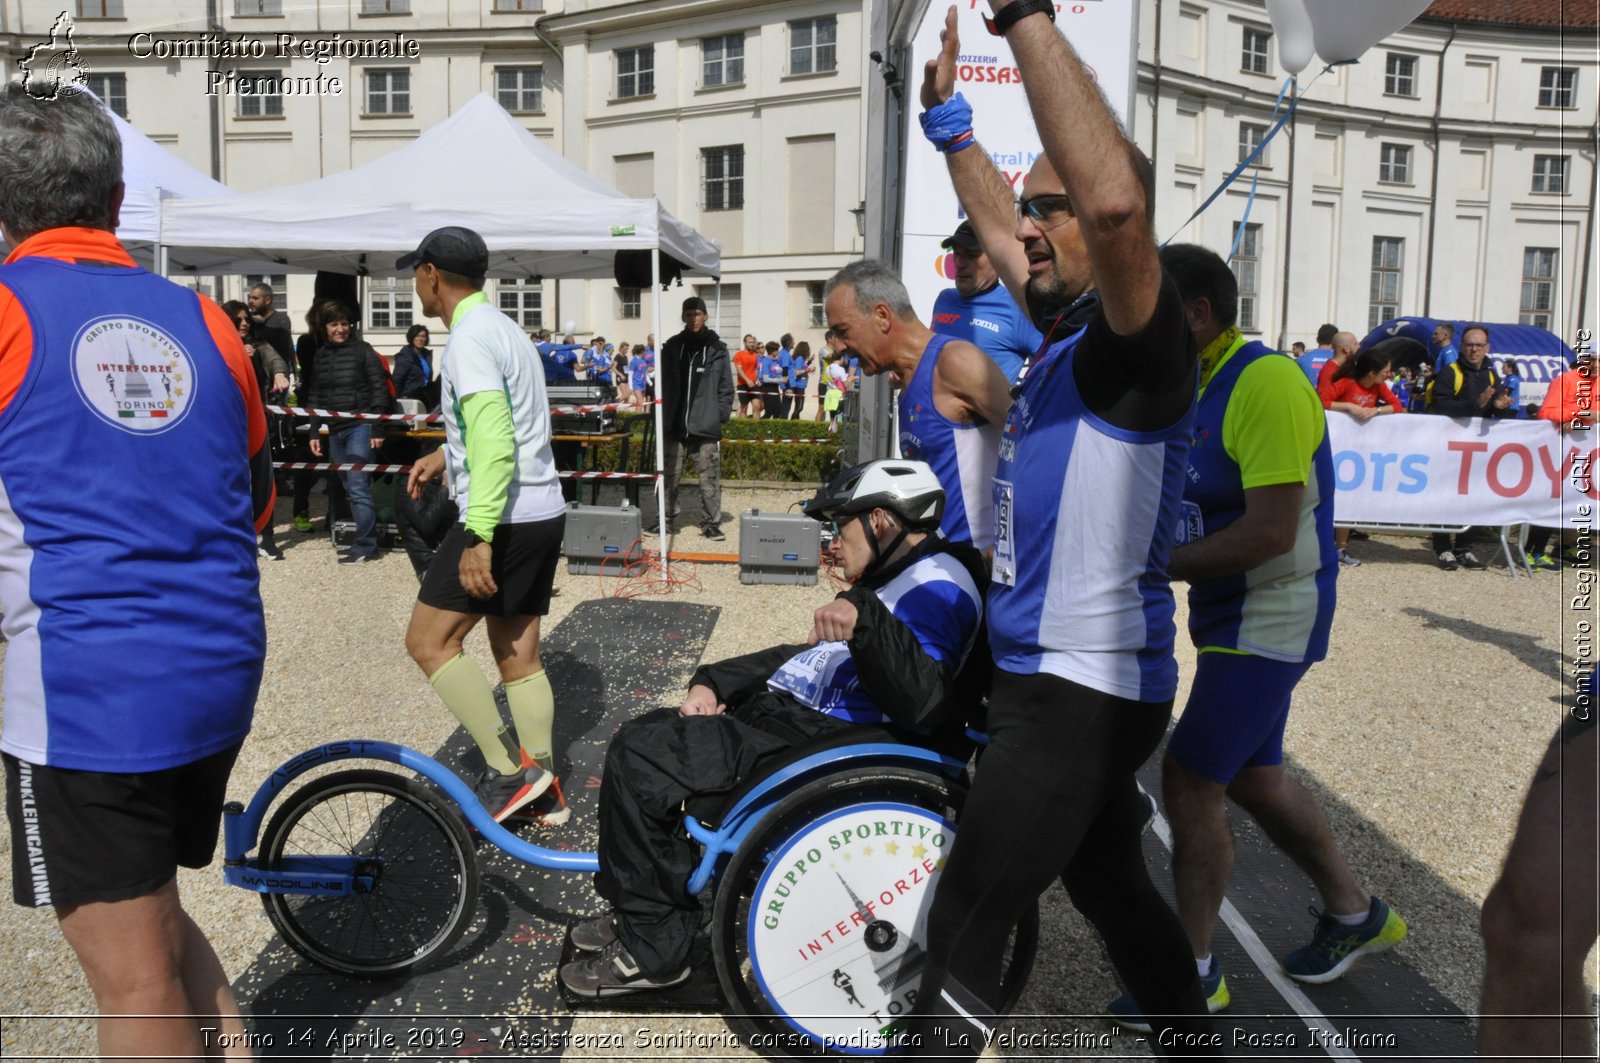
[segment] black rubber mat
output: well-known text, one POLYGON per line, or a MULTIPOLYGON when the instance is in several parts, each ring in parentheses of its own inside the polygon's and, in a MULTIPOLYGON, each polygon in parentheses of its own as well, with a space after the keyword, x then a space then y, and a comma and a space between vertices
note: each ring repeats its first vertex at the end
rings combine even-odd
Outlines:
MULTIPOLYGON (((560 1002, 555 976, 569 923, 602 910, 588 874, 550 871, 528 866, 480 843, 478 914, 452 951, 429 968, 387 981, 362 981, 322 971, 280 943, 263 953, 234 986, 250 1019, 252 1046, 260 1057, 328 1059, 494 1055, 537 1057, 607 1048, 603 1044, 580 1046, 571 1031, 571 1011, 560 1002)), ((554 829, 518 828, 523 837, 549 848, 593 851, 596 804, 604 751, 623 720, 675 699, 700 658, 717 618, 716 608, 672 603, 604 599, 582 603, 543 638, 542 656, 555 692, 557 771, 574 814, 566 825, 554 829), (613 647, 645 647, 608 653, 613 647)), ((434 757, 471 780, 483 765, 469 738, 460 730, 434 757)), ((716 1012, 714 978, 702 975, 670 1003, 676 1010, 716 1012)))
MULTIPOLYGON (((1316 921, 1307 908, 1321 903, 1314 885, 1266 836, 1243 810, 1229 803, 1229 813, 1235 836, 1235 864, 1226 896, 1269 955, 1265 966, 1310 1002, 1310 1014, 1290 1002, 1230 928, 1219 920, 1213 945, 1231 992, 1230 1008, 1214 1017, 1214 1027, 1228 1056, 1236 1058, 1409 1058, 1459 1061, 1476 1055, 1469 1019, 1405 962, 1405 943, 1387 953, 1363 957, 1340 980, 1322 985, 1305 985, 1290 981, 1274 961, 1310 941, 1316 921)), ((1153 830, 1145 840, 1146 859, 1156 886, 1172 903, 1171 853, 1153 830)), ((1160 750, 1139 775, 1148 792, 1160 794, 1160 750)), ((1436 911, 1401 913, 1410 923, 1410 934, 1427 933, 1426 919, 1442 914, 1436 911)), ((1334 798, 1319 792, 1315 797, 1326 806, 1334 798)), ((1397 850, 1394 860, 1411 859, 1397 850)), ((1118 1038, 1139 1036, 1119 1031, 1118 1038)), ((1367 869, 1353 868, 1360 878, 1367 869)))

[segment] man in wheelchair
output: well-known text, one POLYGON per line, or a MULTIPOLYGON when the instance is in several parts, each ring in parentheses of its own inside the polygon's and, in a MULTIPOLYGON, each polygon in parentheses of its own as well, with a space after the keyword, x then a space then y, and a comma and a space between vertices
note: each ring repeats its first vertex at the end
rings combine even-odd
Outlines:
POLYGON ((686 889, 697 855, 682 826, 684 803, 692 797, 728 793, 749 776, 799 747, 834 737, 853 727, 884 725, 937 739, 962 731, 965 711, 976 705, 969 655, 987 656, 980 642, 986 569, 971 544, 952 544, 937 533, 946 497, 930 467, 922 462, 879 460, 848 469, 805 505, 806 515, 833 525, 832 556, 851 587, 816 612, 808 643, 779 646, 698 668, 680 708, 661 708, 623 724, 608 750, 600 798, 597 890, 613 910, 572 928, 571 943, 584 956, 560 969, 563 986, 576 995, 599 998, 676 986, 689 979, 691 949, 702 922, 701 905, 686 889))

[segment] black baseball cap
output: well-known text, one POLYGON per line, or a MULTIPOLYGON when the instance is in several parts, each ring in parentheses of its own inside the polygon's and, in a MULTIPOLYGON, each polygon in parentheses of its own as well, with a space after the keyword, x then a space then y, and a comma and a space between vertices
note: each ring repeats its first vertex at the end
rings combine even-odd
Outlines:
POLYGON ((416 250, 398 259, 395 267, 399 270, 410 270, 421 264, 431 264, 440 269, 466 277, 475 278, 485 276, 488 268, 488 253, 485 242, 479 234, 468 228, 457 226, 447 226, 433 231, 423 238, 416 250))
POLYGON ((683 301, 682 306, 682 313, 687 313, 693 311, 704 313, 708 312, 706 304, 702 298, 698 296, 690 296, 683 301))
POLYGON ((941 243, 940 247, 947 250, 957 245, 966 250, 975 251, 982 251, 982 246, 970 221, 961 223, 953 233, 941 243))

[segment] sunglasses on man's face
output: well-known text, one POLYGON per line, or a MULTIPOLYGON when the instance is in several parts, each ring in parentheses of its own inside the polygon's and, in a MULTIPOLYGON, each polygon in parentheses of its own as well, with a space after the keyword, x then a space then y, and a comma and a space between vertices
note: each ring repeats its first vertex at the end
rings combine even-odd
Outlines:
POLYGON ((1069 197, 1063 194, 1045 194, 1020 199, 1017 203, 1017 217, 1019 222, 1026 217, 1041 225, 1047 226, 1054 225, 1074 215, 1069 197))

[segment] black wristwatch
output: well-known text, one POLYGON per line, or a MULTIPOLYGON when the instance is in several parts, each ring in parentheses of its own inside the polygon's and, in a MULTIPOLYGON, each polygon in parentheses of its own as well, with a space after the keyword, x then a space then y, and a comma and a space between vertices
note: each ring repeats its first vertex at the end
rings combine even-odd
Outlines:
POLYGON ((476 532, 469 528, 464 527, 464 540, 466 549, 470 549, 485 542, 476 532))
POLYGON ((1056 5, 1054 0, 1019 0, 1000 11, 995 17, 984 16, 985 26, 991 35, 1003 37, 1007 31, 1021 19, 1037 13, 1044 13, 1053 24, 1055 20, 1056 5))

